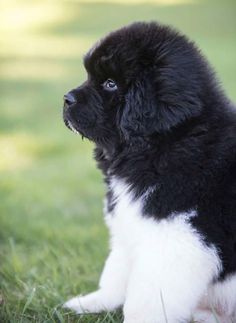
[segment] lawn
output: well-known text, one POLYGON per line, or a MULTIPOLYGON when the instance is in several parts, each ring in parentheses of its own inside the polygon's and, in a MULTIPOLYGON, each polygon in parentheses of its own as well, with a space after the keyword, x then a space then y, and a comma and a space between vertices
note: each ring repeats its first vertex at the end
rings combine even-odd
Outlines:
POLYGON ((108 250, 108 234, 102 219, 102 201, 104 193, 102 178, 92 158, 92 145, 67 130, 62 121, 62 95, 86 78, 82 63, 82 56, 97 39, 111 30, 130 22, 140 20, 156 20, 176 26, 196 41, 214 66, 223 85, 232 99, 236 100, 236 68, 235 64, 236 50, 236 2, 232 0, 181 0, 145 0, 78 1, 10 0, 1 4, 0 19, 0 53, 1 57, 0 80, 0 272, 0 322, 121 322, 121 313, 76 317, 76 316, 61 309, 61 304, 71 296, 95 290, 108 250))

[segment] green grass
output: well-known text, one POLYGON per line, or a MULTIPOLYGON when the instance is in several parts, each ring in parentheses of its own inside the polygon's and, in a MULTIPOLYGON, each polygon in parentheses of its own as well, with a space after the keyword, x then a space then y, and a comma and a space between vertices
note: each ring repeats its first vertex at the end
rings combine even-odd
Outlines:
POLYGON ((102 219, 102 200, 104 193, 104 187, 101 175, 98 171, 92 158, 92 145, 69 132, 63 124, 61 116, 62 98, 64 93, 85 79, 85 73, 82 67, 82 56, 96 39, 113 29, 136 20, 158 20, 176 26, 196 41, 215 67, 223 84, 231 98, 236 99, 235 85, 236 27, 236 4, 235 0, 227 1, 184 1, 170 5, 157 5, 154 0, 148 3, 133 4, 127 0, 127 4, 110 1, 99 2, 85 1, 28 1, 6 1, 1 8, 0 19, 1 23, 0 114, 0 322, 121 322, 121 313, 77 317, 62 310, 60 305, 70 297, 80 293, 85 293, 95 289, 108 251, 108 235, 102 219))

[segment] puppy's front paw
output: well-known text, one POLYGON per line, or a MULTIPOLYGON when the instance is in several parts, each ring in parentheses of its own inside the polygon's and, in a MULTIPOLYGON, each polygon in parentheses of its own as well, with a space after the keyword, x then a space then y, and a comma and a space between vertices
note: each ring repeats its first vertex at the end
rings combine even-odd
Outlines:
POLYGON ((84 310, 81 303, 82 303, 81 300, 84 297, 78 297, 80 296, 76 297, 75 297, 69 300, 65 303, 63 304, 63 308, 66 308, 72 310, 78 314, 81 314, 86 313, 86 310, 84 310))
POLYGON ((74 311, 78 314, 89 313, 96 314, 94 313, 99 313, 106 310, 110 310, 109 306, 108 301, 103 295, 101 291, 97 291, 84 296, 75 297, 66 302, 63 307, 68 308, 74 311))

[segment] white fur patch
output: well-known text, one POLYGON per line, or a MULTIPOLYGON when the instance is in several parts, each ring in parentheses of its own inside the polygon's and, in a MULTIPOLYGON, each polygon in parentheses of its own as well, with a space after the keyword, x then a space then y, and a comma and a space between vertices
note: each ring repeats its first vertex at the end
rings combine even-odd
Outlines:
POLYGON ((146 192, 141 198, 135 201, 129 186, 116 178, 112 178, 110 187, 116 200, 116 204, 112 214, 106 214, 106 220, 111 236, 111 251, 104 268, 101 278, 98 291, 88 295, 73 299, 65 305, 78 313, 87 312, 98 312, 104 310, 112 310, 124 304, 125 323, 174 323, 183 322, 191 319, 196 312, 199 317, 208 317, 198 309, 199 304, 203 304, 203 296, 206 304, 207 299, 212 299, 217 306, 226 302, 224 308, 231 315, 235 306, 235 298, 231 295, 236 289, 236 278, 224 283, 211 284, 221 269, 221 264, 215 248, 206 246, 201 236, 189 223, 190 218, 197 215, 195 209, 185 213, 174 213, 167 219, 158 221, 153 218, 143 217, 142 212, 143 201, 150 192, 146 192))
POLYGON ((111 185, 117 202, 114 212, 108 224, 111 232, 111 242, 114 249, 118 246, 124 249, 131 269, 127 287, 127 292, 124 310, 127 317, 137 322, 165 322, 166 318, 170 322, 176 322, 190 317, 207 286, 218 273, 220 269, 220 262, 215 250, 204 245, 200 236, 188 223, 189 218, 196 216, 196 211, 179 214, 174 214, 168 219, 159 221, 142 216, 142 210, 143 198, 134 201, 128 186, 114 178, 111 185))

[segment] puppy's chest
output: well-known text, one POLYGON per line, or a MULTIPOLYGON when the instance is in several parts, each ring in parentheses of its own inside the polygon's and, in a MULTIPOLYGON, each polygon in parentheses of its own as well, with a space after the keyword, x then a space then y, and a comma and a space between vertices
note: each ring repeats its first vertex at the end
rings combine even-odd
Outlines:
POLYGON ((108 196, 107 206, 105 209, 105 219, 110 231, 111 235, 113 239, 122 243, 129 244, 137 243, 138 239, 148 233, 150 229, 150 223, 151 219, 144 218, 142 214, 143 206, 144 202, 144 198, 142 197, 135 199, 129 187, 122 182, 114 179, 110 182, 110 193, 108 196))
POLYGON ((183 239, 183 236, 195 236, 194 231, 189 223, 190 219, 198 215, 197 211, 193 209, 186 210, 186 212, 171 212, 167 218, 158 220, 158 214, 153 214, 156 216, 148 216, 143 214, 144 205, 149 197, 149 195, 153 190, 152 186, 138 198, 134 198, 134 195, 130 189, 130 187, 120 180, 113 178, 109 186, 111 193, 110 198, 113 205, 109 212, 109 207, 105 207, 105 219, 110 231, 112 243, 125 246, 126 250, 132 253, 134 249, 138 250, 139 247, 147 244, 151 241, 155 241, 155 245, 162 244, 169 237, 168 239, 183 239))

